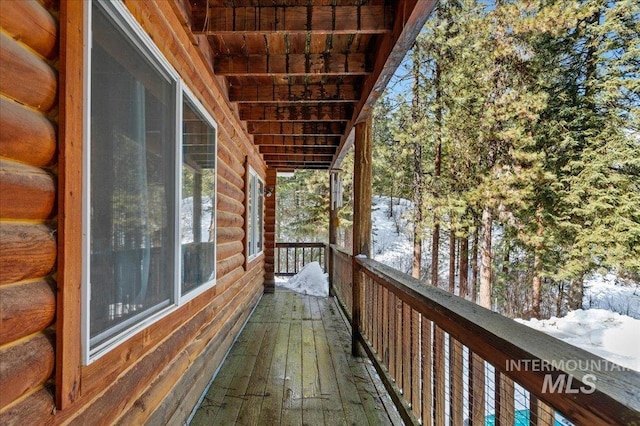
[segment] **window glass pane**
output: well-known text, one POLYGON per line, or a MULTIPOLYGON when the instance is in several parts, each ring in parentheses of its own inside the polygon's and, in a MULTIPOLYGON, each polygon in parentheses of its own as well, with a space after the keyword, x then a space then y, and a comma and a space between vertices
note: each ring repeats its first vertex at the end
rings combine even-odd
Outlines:
POLYGON ((140 50, 96 4, 92 9, 91 91, 90 168, 90 349, 94 348, 115 334, 171 303, 173 294, 174 222, 175 166, 173 149, 175 137, 175 83, 164 77, 140 50))
POLYGON ((216 148, 215 129, 205 120, 201 116, 190 102, 183 102, 183 145, 181 219, 182 266, 182 295, 203 284, 212 281, 215 277, 215 213, 216 175, 215 164, 216 148))
POLYGON ((254 226, 254 191, 256 178, 255 175, 251 175, 249 183, 248 200, 247 208, 249 209, 249 212, 247 228, 248 252, 249 256, 254 255, 255 253, 254 226))
POLYGON ((263 250, 263 240, 262 242, 263 234, 263 213, 264 191, 264 184, 258 180, 257 202, 256 213, 256 219, 257 223, 256 228, 256 244, 257 248, 256 252, 258 253, 263 250))

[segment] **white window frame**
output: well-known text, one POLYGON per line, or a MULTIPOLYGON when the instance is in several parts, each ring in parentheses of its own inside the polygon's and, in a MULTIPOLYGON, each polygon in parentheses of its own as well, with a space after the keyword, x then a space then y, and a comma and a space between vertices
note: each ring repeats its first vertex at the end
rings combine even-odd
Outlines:
MULTIPOLYGON (((97 0, 86 3, 84 21, 85 32, 84 39, 84 63, 83 168, 83 212, 82 239, 83 261, 81 332, 83 365, 90 364, 115 348, 137 333, 153 324, 212 287, 216 284, 216 278, 204 283, 181 296, 181 229, 180 217, 182 180, 183 102, 187 99, 207 123, 213 127, 216 141, 215 164, 216 199, 213 203, 214 222, 217 218, 217 187, 218 127, 216 122, 189 88, 183 82, 178 74, 149 36, 121 2, 112 2, 105 0, 97 0), (150 314, 146 311, 124 323, 114 326, 124 328, 96 347, 91 349, 90 313, 91 287, 90 283, 91 207, 90 179, 91 151, 91 77, 92 17, 93 7, 101 7, 112 19, 115 24, 137 49, 139 53, 147 58, 160 74, 175 83, 175 119, 174 154, 175 162, 173 171, 175 184, 174 205, 174 217, 177 222, 174 227, 174 243, 173 299, 168 306, 159 306, 150 314)), ((217 225, 214 236, 214 244, 217 244, 217 225)))
POLYGON ((250 261, 259 256, 264 250, 264 194, 265 182, 252 167, 249 167, 249 189, 251 197, 251 201, 247 207, 249 211, 248 218, 252 226, 247 226, 247 231, 249 234, 247 237, 247 246, 248 260, 250 261), (262 220, 258 224, 258 207, 261 203, 263 211, 261 216, 262 220), (260 194, 258 182, 262 183, 263 193, 260 194), (262 245, 258 250, 258 237, 261 237, 262 245), (260 196, 262 199, 262 203, 257 202, 260 196))
MULTIPOLYGON (((178 111, 178 115, 180 123, 179 130, 178 156, 176 156, 178 169, 177 200, 176 204, 178 208, 177 217, 178 221, 176 241, 178 245, 181 245, 182 228, 180 219, 181 215, 180 209, 182 197, 182 193, 183 135, 182 127, 183 109, 184 100, 188 100, 200 115, 202 119, 214 129, 215 137, 215 197, 212 202, 213 210, 212 214, 215 227, 213 242, 217 252, 217 232, 218 228, 217 223, 218 161, 218 125, 189 88, 181 82, 180 84, 182 96, 179 100, 178 111)), ((178 284, 176 287, 176 299, 182 304, 189 301, 216 285, 217 262, 215 262, 213 279, 198 286, 182 296, 182 281, 180 276, 182 257, 180 254, 181 250, 177 249, 176 254, 177 259, 176 263, 175 279, 178 284)))

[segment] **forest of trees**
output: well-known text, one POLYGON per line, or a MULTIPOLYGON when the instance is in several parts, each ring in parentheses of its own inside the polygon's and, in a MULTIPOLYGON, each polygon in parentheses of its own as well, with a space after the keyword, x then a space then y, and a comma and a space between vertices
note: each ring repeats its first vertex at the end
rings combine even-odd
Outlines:
MULTIPOLYGON (((428 284, 440 286, 510 316, 545 317, 581 307, 584 280, 595 271, 614 271, 620 276, 640 281, 640 14, 638 0, 516 0, 510 1, 442 0, 416 42, 396 80, 374 110, 374 194, 413 200, 414 275, 428 284), (449 274, 438 273, 444 257, 449 274)), ((288 185, 307 186, 306 201, 294 194, 298 206, 314 208, 299 222, 311 227, 327 227, 328 176, 310 173, 277 188, 286 197, 288 185)), ((342 173, 348 193, 350 173, 342 173)), ((340 168, 350 172, 348 160, 340 168)), ((291 225, 295 215, 285 214, 291 225)), ((348 226, 348 214, 341 223, 348 226)))

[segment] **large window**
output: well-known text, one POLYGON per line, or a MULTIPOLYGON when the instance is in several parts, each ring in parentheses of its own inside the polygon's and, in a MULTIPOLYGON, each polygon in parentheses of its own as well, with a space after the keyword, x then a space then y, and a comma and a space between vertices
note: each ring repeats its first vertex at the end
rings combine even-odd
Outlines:
POLYGON ((249 259, 256 256, 263 251, 263 217, 264 195, 264 183, 252 168, 250 170, 248 201, 248 206, 249 214, 247 226, 247 233, 248 251, 249 259))
POLYGON ((85 265, 84 290, 87 298, 84 305, 83 327, 85 362, 89 362, 178 305, 215 283, 216 132, 213 121, 194 97, 186 92, 178 76, 120 3, 92 2, 89 13, 91 32, 87 61, 89 78, 87 88, 89 102, 85 170, 85 265))

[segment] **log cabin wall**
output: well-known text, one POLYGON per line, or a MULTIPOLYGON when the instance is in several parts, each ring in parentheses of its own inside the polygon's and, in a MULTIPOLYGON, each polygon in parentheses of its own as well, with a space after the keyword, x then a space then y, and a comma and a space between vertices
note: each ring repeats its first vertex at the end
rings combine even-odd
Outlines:
POLYGON ((183 1, 155 2, 125 1, 126 7, 218 124, 217 215, 217 281, 215 286, 135 335, 87 366, 80 364, 81 236, 78 190, 81 186, 81 161, 82 83, 82 8, 85 1, 3 1, 1 5, 0 80, 1 121, 0 126, 0 390, 0 424, 183 423, 263 292, 264 255, 244 263, 245 161, 265 179, 265 165, 227 100, 225 86, 212 74, 209 46, 205 37, 191 34, 183 1), (58 111, 62 111, 58 129, 58 111))
POLYGON ((58 89, 57 62, 57 12, 54 7, 33 1, 13 1, 0 3, 0 157, 0 409, 3 414, 0 423, 6 424, 4 413, 20 400, 36 394, 49 394, 48 403, 39 406, 43 416, 54 407, 50 386, 55 363, 54 319, 56 312, 55 268, 56 264, 56 189, 57 93, 58 89))

